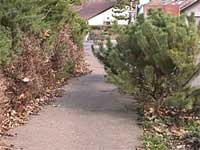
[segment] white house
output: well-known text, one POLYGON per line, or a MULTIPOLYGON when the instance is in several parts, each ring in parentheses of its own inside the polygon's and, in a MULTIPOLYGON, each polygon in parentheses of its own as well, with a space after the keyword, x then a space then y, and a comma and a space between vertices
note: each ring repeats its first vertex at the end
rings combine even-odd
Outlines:
MULTIPOLYGON (((78 11, 78 12, 83 18, 87 20, 88 24, 91 26, 103 26, 112 24, 113 21, 118 21, 116 22, 120 25, 126 25, 128 24, 128 20, 118 20, 113 16, 117 16, 118 14, 115 14, 115 10, 114 6, 116 2, 115 1, 111 1, 107 0, 108 1, 104 1, 100 0, 102 1, 96 1, 88 3, 82 6, 78 11)), ((129 17, 129 8, 123 12, 119 14, 121 15, 129 17)))

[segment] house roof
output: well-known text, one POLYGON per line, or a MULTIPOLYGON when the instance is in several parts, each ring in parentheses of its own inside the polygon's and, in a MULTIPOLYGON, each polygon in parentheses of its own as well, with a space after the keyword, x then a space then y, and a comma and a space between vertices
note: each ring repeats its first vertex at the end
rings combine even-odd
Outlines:
POLYGON ((181 10, 184 10, 198 2, 200 1, 198 0, 188 0, 184 1, 181 5, 181 10))
POLYGON ((170 2, 164 3, 163 4, 161 0, 152 0, 150 3, 146 4, 146 9, 162 8, 163 11, 166 12, 170 13, 176 16, 179 16, 181 12, 182 12, 188 8, 192 6, 198 2, 200 2, 200 0, 173 0, 170 2))
POLYGON ((183 11, 188 8, 195 4, 196 3, 200 1, 198 0, 177 0, 169 3, 173 5, 178 5, 179 6, 181 11, 183 11))
POLYGON ((97 1, 95 2, 91 2, 82 6, 82 8, 78 10, 78 12, 83 18, 88 20, 89 19, 96 16, 101 13, 106 11, 107 10, 111 8, 115 5, 115 2, 113 1, 97 1))

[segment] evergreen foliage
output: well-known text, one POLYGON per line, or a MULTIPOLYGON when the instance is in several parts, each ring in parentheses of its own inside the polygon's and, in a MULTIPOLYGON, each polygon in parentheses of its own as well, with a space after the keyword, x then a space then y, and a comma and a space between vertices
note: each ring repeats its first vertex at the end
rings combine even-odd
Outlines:
POLYGON ((174 17, 164 14, 160 11, 156 10, 157 11, 151 11, 148 18, 144 19, 141 15, 135 24, 127 27, 120 35, 118 39, 118 43, 115 47, 109 43, 106 49, 102 48, 95 52, 101 61, 105 64, 109 77, 108 77, 110 81, 116 84, 124 90, 135 95, 137 97, 144 100, 155 102, 158 108, 166 105, 180 109, 185 109, 190 110, 199 107, 199 95, 200 93, 198 88, 192 88, 189 83, 199 74, 200 68, 200 64, 196 57, 200 55, 199 44, 199 35, 194 21, 193 16, 189 17, 184 16, 178 17, 174 17))
POLYGON ((1 54, 0 59, 0 65, 6 64, 10 62, 12 56, 20 54, 22 51, 21 45, 20 47, 22 37, 24 33, 34 34, 40 38, 45 38, 43 33, 47 33, 51 35, 45 42, 49 43, 49 47, 52 45, 58 31, 62 29, 64 23, 70 24, 73 28, 73 35, 74 41, 79 42, 78 44, 81 46, 81 37, 82 39, 87 27, 85 22, 71 9, 74 4, 80 3, 80 1, 68 0, 9 0, 0 0, 1 5, 0 6, 0 54, 1 54))

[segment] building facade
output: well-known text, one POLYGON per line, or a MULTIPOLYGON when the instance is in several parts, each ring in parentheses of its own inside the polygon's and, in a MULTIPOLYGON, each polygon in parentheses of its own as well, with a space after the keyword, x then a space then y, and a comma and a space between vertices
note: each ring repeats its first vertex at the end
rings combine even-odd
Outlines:
MULTIPOLYGON (((117 20, 115 16, 116 14, 114 12, 114 8, 111 8, 107 10, 103 12, 102 12, 99 14, 88 19, 88 24, 91 26, 103 26, 110 25, 115 21, 120 25, 126 25, 128 24, 128 20, 117 20)), ((128 10, 120 14, 121 15, 128 17, 129 15, 128 10)))
POLYGON ((95 1, 95 0, 88 3, 87 3, 81 7, 82 8, 78 10, 78 12, 88 23, 88 25, 93 26, 105 26, 110 25, 115 21, 120 25, 126 25, 129 23, 129 19, 122 19, 120 20, 115 17, 119 15, 121 16, 124 16, 125 18, 129 18, 130 12, 130 11, 129 7, 128 7, 122 11, 124 12, 116 13, 115 7, 116 1, 108 0, 107 1, 103 0, 99 0, 95 1))
POLYGON ((164 12, 170 14, 172 14, 174 16, 179 16, 184 13, 188 15, 191 15, 193 12, 196 20, 197 25, 199 22, 200 24, 200 0, 173 0, 169 1, 155 0, 150 0, 152 1, 145 5, 144 6, 144 12, 145 16, 147 16, 150 9, 160 9, 164 12))
POLYGON ((195 17, 197 25, 198 24, 200 23, 200 1, 198 0, 193 0, 193 2, 185 6, 182 6, 181 12, 187 14, 187 15, 191 15, 193 13, 195 17))

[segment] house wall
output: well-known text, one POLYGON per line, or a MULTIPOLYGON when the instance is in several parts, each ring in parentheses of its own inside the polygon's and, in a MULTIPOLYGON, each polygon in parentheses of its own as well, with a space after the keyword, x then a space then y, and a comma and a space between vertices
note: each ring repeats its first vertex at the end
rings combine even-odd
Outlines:
POLYGON ((150 4, 146 4, 145 6, 144 4, 144 16, 148 16, 149 11, 152 9, 162 9, 162 5, 158 4, 153 4, 155 5, 150 4))
POLYGON ((144 7, 144 15, 147 16, 149 11, 149 10, 154 9, 160 9, 164 12, 168 14, 170 14, 174 16, 179 16, 180 14, 180 10, 178 5, 174 5, 168 4, 164 5, 160 4, 161 5, 157 4, 159 5, 146 4, 144 7))
POLYGON ((166 13, 170 14, 174 16, 180 16, 180 7, 177 5, 169 4, 167 4, 163 6, 163 11, 166 13))
POLYGON ((200 22, 200 1, 195 4, 187 8, 182 12, 185 13, 189 15, 191 15, 193 12, 195 15, 195 16, 197 24, 199 24, 200 22))
MULTIPOLYGON (((110 22, 116 21, 115 20, 118 22, 119 25, 127 25, 128 23, 128 19, 127 21, 125 20, 116 20, 117 19, 112 16, 115 15, 113 11, 114 9, 115 8, 110 8, 112 9, 109 9, 106 11, 88 20, 88 24, 91 26, 101 26, 106 24, 104 23, 109 21, 110 22)), ((124 12, 123 11, 122 15, 127 15, 127 16, 129 15, 129 11, 128 10, 124 12)))

